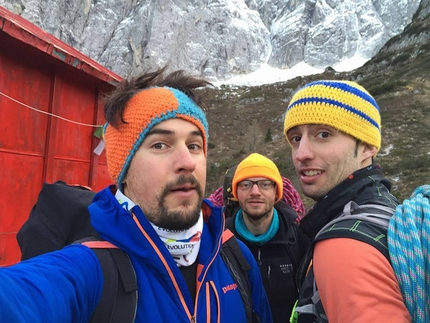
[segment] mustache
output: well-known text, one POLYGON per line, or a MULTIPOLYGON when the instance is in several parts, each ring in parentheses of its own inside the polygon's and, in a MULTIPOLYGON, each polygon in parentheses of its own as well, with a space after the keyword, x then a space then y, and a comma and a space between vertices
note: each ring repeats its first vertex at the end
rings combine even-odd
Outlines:
POLYGON ((170 193, 170 191, 174 189, 179 186, 186 184, 190 184, 190 185, 194 186, 199 196, 203 196, 203 192, 202 188, 200 184, 194 176, 190 174, 191 175, 181 175, 173 182, 167 183, 162 192, 161 197, 162 198, 163 198, 170 193))

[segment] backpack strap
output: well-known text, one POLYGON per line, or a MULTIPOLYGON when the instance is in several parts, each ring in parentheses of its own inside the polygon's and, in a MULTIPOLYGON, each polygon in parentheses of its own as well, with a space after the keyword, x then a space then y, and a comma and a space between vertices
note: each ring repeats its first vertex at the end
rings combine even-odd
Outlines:
POLYGON ((104 285, 100 301, 93 314, 90 322, 95 323, 107 322, 111 323, 128 322, 132 323, 135 321, 137 306, 137 283, 136 274, 130 259, 126 253, 108 241, 97 241, 95 237, 87 237, 76 242, 90 247, 97 256, 101 266, 104 278, 104 285))
MULTIPOLYGON (((303 255, 298 242, 298 236, 297 232, 298 228, 293 224, 288 224, 287 235, 288 242, 288 246, 287 251, 289 256, 292 261, 294 270, 296 274, 299 269, 300 263, 299 259, 303 259, 303 255)), ((296 288, 298 287, 296 279, 293 280, 296 284, 296 288)))
POLYGON ((372 204, 357 205, 355 202, 351 201, 345 205, 341 215, 331 221, 320 230, 314 239, 314 243, 321 240, 332 238, 339 238, 343 237, 355 239, 369 244, 373 246, 377 249, 390 261, 388 249, 387 235, 388 223, 393 214, 395 209, 390 207, 372 204))
POLYGON ((248 276, 248 272, 251 268, 251 266, 243 254, 237 240, 234 235, 230 230, 226 229, 223 233, 222 238, 223 243, 221 250, 221 255, 229 270, 236 283, 244 304, 247 320, 247 322, 252 323, 260 322, 258 315, 253 311, 252 300, 252 294, 248 276))
POLYGON ((298 236, 297 227, 294 223, 297 219, 297 214, 290 205, 286 204, 282 199, 275 204, 275 209, 279 212, 283 214, 287 219, 285 223, 287 228, 287 240, 288 244, 287 251, 289 256, 291 260, 295 271, 297 271, 299 265, 302 258, 302 252, 299 245, 298 240, 298 236))

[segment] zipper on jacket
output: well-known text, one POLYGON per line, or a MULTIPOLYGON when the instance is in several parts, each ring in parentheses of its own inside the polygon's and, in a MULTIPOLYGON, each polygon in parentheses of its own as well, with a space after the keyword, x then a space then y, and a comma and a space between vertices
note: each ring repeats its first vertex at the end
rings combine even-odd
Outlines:
POLYGON ((258 249, 257 261, 259 266, 263 265, 262 264, 261 257, 261 248, 258 249))
MULTIPOLYGON (((190 317, 190 322, 193 323, 197 322, 196 318, 197 316, 197 311, 199 299, 199 295, 203 287, 203 285, 198 282, 198 286, 195 298, 194 311, 194 315, 190 317)), ((215 261, 216 257, 216 256, 211 259, 211 260, 205 269, 204 273, 203 274, 202 281, 204 284, 206 276, 206 275, 213 262, 215 261)), ((218 305, 219 306, 220 306, 220 302, 219 297, 216 292, 216 289, 213 285, 213 289, 215 293, 218 305)), ((215 254, 215 255, 219 255, 222 241, 220 240, 218 244, 218 248, 215 254)), ((209 313, 210 311, 210 300, 206 299, 206 306, 209 307, 209 313)), ((209 292, 208 291, 208 286, 205 286, 205 293, 209 292)), ((211 282, 206 282, 205 284, 210 286, 211 282)), ((220 320, 219 316, 217 320, 220 320)))
POLYGON ((153 246, 154 250, 162 262, 166 270, 177 293, 186 315, 189 318, 190 322, 195 322, 195 315, 192 315, 188 308, 184 297, 181 291, 172 271, 162 253, 155 243, 148 234, 143 228, 139 220, 136 215, 132 212, 132 217, 135 223, 148 242, 153 246))
MULTIPOLYGON (((217 306, 217 319, 216 323, 220 323, 220 307, 221 309, 220 299, 219 295, 218 295, 216 287, 213 281, 210 281, 206 284, 208 284, 208 290, 207 288, 208 293, 206 303, 210 305, 210 293, 211 291, 214 293, 217 306)), ((209 321, 210 323, 210 318, 211 314, 210 307, 209 308, 209 313, 208 311, 209 317, 206 318, 208 323, 209 321)))

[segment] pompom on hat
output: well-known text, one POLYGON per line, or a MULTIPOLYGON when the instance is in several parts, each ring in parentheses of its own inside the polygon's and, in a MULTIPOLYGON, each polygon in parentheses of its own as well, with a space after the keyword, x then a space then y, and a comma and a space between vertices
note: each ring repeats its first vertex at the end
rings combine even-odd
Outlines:
POLYGON ((350 135, 366 143, 376 147, 379 150, 381 146, 381 119, 378 105, 375 100, 363 87, 356 83, 349 81, 323 80, 309 83, 299 90, 292 98, 285 114, 284 127, 284 133, 288 139, 287 132, 292 128, 299 125, 310 124, 322 124, 330 126, 350 135))
POLYGON ((283 193, 283 183, 281 175, 275 163, 266 157, 260 154, 256 153, 252 153, 238 164, 232 181, 233 195, 236 200, 237 198, 237 189, 238 183, 249 178, 258 177, 262 177, 266 178, 275 182, 277 186, 277 202, 282 199, 283 193))
POLYGON ((191 122, 201 131, 204 143, 204 150, 205 156, 207 151, 208 133, 208 125, 205 114, 199 106, 190 98, 182 92, 176 89, 168 87, 152 87, 141 91, 137 93, 129 99, 125 105, 123 116, 124 123, 122 123, 116 128, 109 124, 105 125, 104 132, 108 171, 113 181, 117 183, 121 190, 122 183, 132 160, 136 152, 152 128, 163 121, 171 119, 178 118, 191 122))

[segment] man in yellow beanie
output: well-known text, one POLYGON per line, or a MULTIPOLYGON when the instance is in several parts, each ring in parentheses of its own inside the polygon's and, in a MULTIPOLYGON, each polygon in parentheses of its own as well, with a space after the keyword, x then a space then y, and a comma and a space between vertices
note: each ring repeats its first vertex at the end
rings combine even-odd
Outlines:
POLYGON ((124 80, 107 99, 105 106, 106 125, 105 130, 106 154, 109 173, 116 184, 98 192, 89 208, 91 224, 103 240, 70 245, 64 249, 44 254, 10 267, 0 269, 0 322, 112 322, 112 311, 117 310, 114 322, 272 322, 270 308, 255 258, 243 243, 236 240, 230 231, 224 231, 223 210, 202 199, 206 181, 206 157, 209 132, 205 114, 201 108, 201 89, 209 85, 205 80, 185 75, 182 70, 165 75, 164 68, 129 80, 124 80), (111 258, 107 268, 102 266, 97 255, 98 247, 118 256, 117 247, 123 251, 121 260, 114 263, 111 258), (114 300, 111 308, 103 307, 100 319, 95 319, 93 313, 101 314, 98 307, 106 297, 114 300), (225 246, 234 246, 236 253, 230 256, 221 252, 225 246), (240 259, 250 268, 235 267, 230 262, 240 259), (128 273, 122 269, 131 262, 132 266, 128 273), (121 296, 125 293, 130 294, 132 302, 121 296), (103 289, 113 284, 115 289, 103 289))
POLYGON ((248 246, 258 263, 266 292, 270 303, 273 319, 275 323, 287 322, 298 295, 295 277, 298 267, 309 245, 309 238, 298 230, 295 220, 297 219, 297 214, 292 208, 281 200, 283 193, 283 181, 280 173, 275 163, 263 155, 256 153, 252 153, 237 165, 232 182, 232 194, 239 204, 240 208, 234 215, 226 219, 226 227, 248 246))
POLYGON ((300 227, 312 240, 312 248, 307 261, 302 262, 299 276, 300 292, 293 322, 328 322, 333 323, 356 322, 379 322, 402 323, 410 322, 410 316, 405 306, 395 274, 390 264, 387 248, 387 226, 359 220, 347 216, 356 214, 362 205, 372 205, 367 212, 384 215, 388 222, 399 202, 390 192, 391 183, 383 176, 381 169, 373 160, 381 146, 381 122, 379 108, 374 98, 361 86, 354 82, 346 81, 323 80, 308 83, 292 97, 285 114, 284 132, 292 150, 292 158, 303 193, 317 202, 300 222, 300 227))

